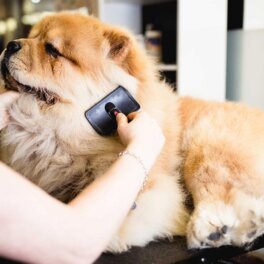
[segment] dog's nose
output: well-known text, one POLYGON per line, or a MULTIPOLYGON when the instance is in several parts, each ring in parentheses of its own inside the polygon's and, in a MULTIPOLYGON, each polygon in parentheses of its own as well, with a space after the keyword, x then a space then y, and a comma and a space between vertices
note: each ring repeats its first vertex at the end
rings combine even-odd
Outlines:
POLYGON ((11 54, 15 53, 21 49, 22 47, 20 42, 16 41, 10 41, 7 45, 7 52, 11 54))

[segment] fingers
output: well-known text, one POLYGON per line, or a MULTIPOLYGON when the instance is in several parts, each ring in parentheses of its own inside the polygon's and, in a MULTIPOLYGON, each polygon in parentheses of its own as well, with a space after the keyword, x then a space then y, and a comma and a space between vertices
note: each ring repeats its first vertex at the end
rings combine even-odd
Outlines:
POLYGON ((141 112, 133 112, 131 113, 126 116, 122 113, 119 113, 116 117, 116 121, 117 119, 118 126, 128 124, 128 120, 132 120, 136 118, 137 116, 142 115, 144 114, 141 112))
POLYGON ((135 117, 137 113, 135 112, 131 112, 133 113, 128 114, 127 118, 130 120, 133 120, 135 117))
POLYGON ((137 116, 142 115, 143 115, 143 112, 133 112, 129 114, 127 115, 129 116, 127 116, 129 120, 132 120, 136 118, 137 116))

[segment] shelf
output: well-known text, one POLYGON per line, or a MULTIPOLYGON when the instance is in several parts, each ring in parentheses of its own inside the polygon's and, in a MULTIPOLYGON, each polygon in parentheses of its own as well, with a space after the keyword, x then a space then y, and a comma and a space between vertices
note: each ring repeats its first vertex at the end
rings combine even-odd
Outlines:
POLYGON ((177 65, 175 64, 158 64, 158 70, 161 71, 177 71, 177 65))

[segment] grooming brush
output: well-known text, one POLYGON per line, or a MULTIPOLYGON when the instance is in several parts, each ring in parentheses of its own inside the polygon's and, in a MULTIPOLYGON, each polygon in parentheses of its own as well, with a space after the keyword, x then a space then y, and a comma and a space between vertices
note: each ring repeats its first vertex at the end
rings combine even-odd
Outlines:
POLYGON ((139 110, 140 106, 136 100, 132 96, 124 87, 118 85, 118 87, 85 112, 85 116, 88 121, 98 134, 105 136, 113 134, 117 130, 116 114, 121 113, 127 115, 132 112, 139 110))

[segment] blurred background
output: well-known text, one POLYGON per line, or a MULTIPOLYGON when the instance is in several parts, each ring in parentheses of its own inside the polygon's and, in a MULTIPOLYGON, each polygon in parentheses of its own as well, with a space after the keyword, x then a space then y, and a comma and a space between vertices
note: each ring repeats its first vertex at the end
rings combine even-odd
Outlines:
POLYGON ((93 14, 108 23, 127 27, 135 34, 139 42, 147 51, 152 56, 156 59, 162 78, 169 82, 180 95, 189 95, 201 98, 221 101, 226 100, 240 101, 264 109, 264 0, 258 0, 63 0, 0 0, 0 53, 10 40, 26 36, 33 25, 46 15, 64 10, 69 10, 86 14, 93 14))
POLYGON ((13 39, 27 36, 32 26, 38 22, 43 17, 52 13, 64 10, 76 10, 83 13, 88 14, 88 10, 93 11, 94 12, 92 3, 95 1, 75 0, 76 1, 49 0, 0 0, 0 50, 2 50, 9 41, 13 39))

